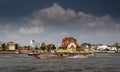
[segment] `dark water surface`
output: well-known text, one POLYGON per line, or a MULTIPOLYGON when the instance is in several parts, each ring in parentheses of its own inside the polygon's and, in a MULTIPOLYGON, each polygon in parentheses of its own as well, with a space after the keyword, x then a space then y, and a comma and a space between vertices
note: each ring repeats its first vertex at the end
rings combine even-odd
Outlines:
POLYGON ((0 54, 0 72, 120 72, 120 53, 105 53, 101 54, 96 54, 96 56, 87 58, 69 58, 53 59, 37 59, 31 56, 29 56, 25 54, 0 54))

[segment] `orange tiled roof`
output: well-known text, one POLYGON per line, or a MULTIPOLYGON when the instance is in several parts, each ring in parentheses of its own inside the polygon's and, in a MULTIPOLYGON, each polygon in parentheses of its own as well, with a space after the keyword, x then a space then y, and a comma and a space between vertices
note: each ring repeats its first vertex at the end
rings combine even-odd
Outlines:
POLYGON ((82 47, 77 43, 77 39, 76 39, 73 37, 67 37, 62 39, 62 45, 58 48, 67 48, 68 44, 72 42, 76 44, 77 48, 78 48, 82 47))

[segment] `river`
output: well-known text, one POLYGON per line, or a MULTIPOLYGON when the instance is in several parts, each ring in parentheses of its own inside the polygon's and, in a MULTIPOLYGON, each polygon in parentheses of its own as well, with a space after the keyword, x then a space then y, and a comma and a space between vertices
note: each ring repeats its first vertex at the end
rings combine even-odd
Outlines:
POLYGON ((120 72, 120 53, 97 53, 94 57, 84 58, 68 58, 52 59, 37 59, 32 56, 29 56, 25 54, 0 54, 0 72, 120 72))

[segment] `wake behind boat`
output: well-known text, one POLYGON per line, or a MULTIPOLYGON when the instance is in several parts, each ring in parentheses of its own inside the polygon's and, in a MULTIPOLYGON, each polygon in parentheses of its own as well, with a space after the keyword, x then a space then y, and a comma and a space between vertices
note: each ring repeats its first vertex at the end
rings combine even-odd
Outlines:
POLYGON ((88 58, 88 56, 80 55, 77 55, 68 57, 69 58, 88 58))
POLYGON ((80 55, 76 55, 68 57, 69 58, 84 58, 93 57, 95 55, 93 54, 89 54, 85 55, 79 54, 80 55))

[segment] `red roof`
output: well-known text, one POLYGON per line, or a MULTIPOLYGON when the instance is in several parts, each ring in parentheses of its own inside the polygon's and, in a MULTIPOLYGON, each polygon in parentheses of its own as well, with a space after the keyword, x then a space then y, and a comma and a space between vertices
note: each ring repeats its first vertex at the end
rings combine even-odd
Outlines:
POLYGON ((78 48, 82 47, 77 43, 77 39, 76 39, 73 37, 67 37, 62 39, 62 45, 58 48, 67 48, 68 44, 71 43, 75 43, 77 47, 78 48))

